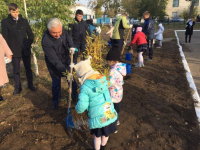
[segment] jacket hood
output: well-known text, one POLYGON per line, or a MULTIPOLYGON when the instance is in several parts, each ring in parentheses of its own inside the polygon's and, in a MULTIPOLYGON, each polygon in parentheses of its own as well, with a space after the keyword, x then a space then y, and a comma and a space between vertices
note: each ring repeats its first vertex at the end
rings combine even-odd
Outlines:
POLYGON ((118 71, 122 76, 126 76, 126 64, 122 63, 118 63, 116 64, 110 68, 113 69, 114 69, 118 71))
POLYGON ((160 29, 164 31, 164 28, 161 22, 158 26, 160 27, 160 29))
POLYGON ((117 20, 121 20, 123 17, 123 15, 122 15, 118 17, 117 20))

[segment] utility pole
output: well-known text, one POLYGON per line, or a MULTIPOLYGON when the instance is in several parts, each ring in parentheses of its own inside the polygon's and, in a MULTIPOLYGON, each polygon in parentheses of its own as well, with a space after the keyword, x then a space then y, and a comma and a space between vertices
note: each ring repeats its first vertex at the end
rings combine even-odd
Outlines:
MULTIPOLYGON (((192 1, 191 4, 190 9, 189 16, 188 20, 189 19, 191 18, 194 7, 195 3, 195 0, 189 0, 192 1)), ((194 16, 193 15, 193 17, 194 17, 194 16)))

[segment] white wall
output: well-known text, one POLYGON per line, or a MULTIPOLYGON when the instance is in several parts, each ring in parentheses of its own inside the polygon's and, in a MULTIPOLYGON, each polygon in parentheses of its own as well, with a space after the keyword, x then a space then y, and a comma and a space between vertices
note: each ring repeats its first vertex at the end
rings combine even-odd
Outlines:
POLYGON ((95 17, 95 11, 94 11, 91 9, 87 8, 84 6, 73 6, 69 9, 74 12, 74 15, 71 17, 75 17, 75 14, 76 10, 81 9, 83 11, 84 15, 87 15, 87 19, 90 19, 90 15, 92 19, 94 15, 94 19, 95 17))

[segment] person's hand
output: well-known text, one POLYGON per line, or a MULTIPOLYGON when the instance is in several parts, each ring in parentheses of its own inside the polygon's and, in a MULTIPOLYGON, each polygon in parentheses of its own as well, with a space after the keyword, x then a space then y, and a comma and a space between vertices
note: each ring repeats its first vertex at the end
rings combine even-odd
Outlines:
POLYGON ((106 32, 105 35, 107 35, 106 32))
POLYGON ((71 49, 70 47, 70 53, 73 53, 74 54, 76 50, 76 49, 72 47, 71 49))
POLYGON ((9 58, 12 62, 12 55, 10 55, 8 56, 6 57, 9 58))
POLYGON ((129 27, 132 28, 133 26, 134 25, 130 24, 129 27))
POLYGON ((124 45, 122 46, 126 46, 127 43, 124 41, 124 45))

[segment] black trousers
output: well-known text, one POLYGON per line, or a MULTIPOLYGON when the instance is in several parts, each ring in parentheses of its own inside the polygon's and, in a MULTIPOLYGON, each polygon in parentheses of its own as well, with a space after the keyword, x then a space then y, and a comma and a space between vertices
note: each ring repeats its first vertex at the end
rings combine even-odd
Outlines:
MULTIPOLYGON (((149 58, 152 59, 153 55, 153 39, 149 40, 147 38, 149 52, 149 58)), ((143 52, 143 56, 144 58, 145 54, 146 51, 143 52)))
MULTIPOLYGON (((186 33, 185 38, 185 42, 187 42, 187 39, 188 35, 186 33)), ((189 35, 189 42, 191 42, 191 35, 189 35)))
MULTIPOLYGON (((75 42, 74 43, 75 48, 76 48, 82 52, 80 53, 83 53, 87 50, 85 50, 86 48, 86 43, 85 42, 81 43, 75 42)), ((78 52, 75 52, 73 56, 73 61, 76 65, 78 57, 78 52)), ((85 60, 84 54, 83 55, 83 60, 85 60)))
POLYGON ((113 103, 114 105, 114 107, 116 111, 118 114, 117 122, 118 120, 119 122, 119 114, 121 110, 121 102, 117 103, 113 103))
POLYGON ((13 71, 13 75, 15 86, 15 88, 19 88, 17 89, 21 88, 20 73, 20 62, 21 58, 22 58, 26 72, 27 82, 28 80, 28 86, 32 86, 33 84, 33 77, 31 67, 31 56, 23 56, 21 57, 13 57, 12 59, 13 71))
POLYGON ((119 45, 118 46, 121 53, 124 43, 124 39, 112 39, 112 47, 115 46, 119 45))

